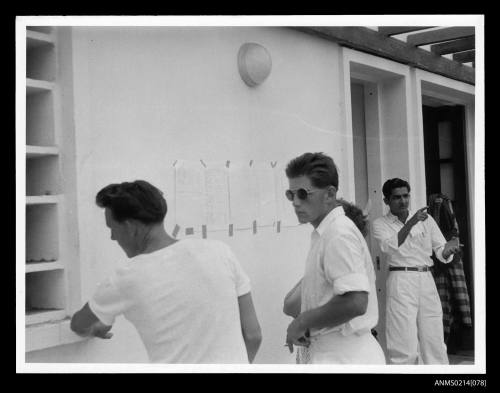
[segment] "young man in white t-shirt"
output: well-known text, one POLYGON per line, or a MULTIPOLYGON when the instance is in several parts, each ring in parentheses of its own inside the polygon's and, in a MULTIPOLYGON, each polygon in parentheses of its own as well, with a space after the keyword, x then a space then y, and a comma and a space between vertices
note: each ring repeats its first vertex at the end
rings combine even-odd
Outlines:
POLYGON ((261 342, 261 333, 251 296, 249 280, 230 248, 222 242, 197 239, 176 240, 166 233, 163 222, 167 211, 167 205, 161 191, 145 181, 138 181, 107 185, 96 196, 96 204, 104 209, 106 224, 111 230, 111 239, 117 241, 129 259, 126 264, 101 283, 94 294, 81 310, 74 314, 71 321, 71 327, 78 335, 111 338, 110 330, 117 316, 122 314, 136 327, 152 363, 252 363, 261 342))

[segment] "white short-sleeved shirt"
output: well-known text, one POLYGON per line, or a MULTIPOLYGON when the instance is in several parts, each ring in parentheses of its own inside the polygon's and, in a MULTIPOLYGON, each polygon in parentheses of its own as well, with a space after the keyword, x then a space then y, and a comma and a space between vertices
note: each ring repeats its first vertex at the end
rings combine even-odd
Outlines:
POLYGON ((136 328, 144 343, 151 362, 162 363, 249 363, 242 334, 239 311, 238 297, 251 291, 250 282, 230 248, 224 243, 219 241, 195 239, 183 239, 170 246, 152 253, 139 255, 129 260, 126 266, 117 270, 114 274, 99 285, 94 295, 89 302, 89 307, 104 324, 113 325, 116 316, 123 314, 136 328))
MULTIPOLYGON (((415 267, 432 266, 433 262, 431 257, 433 250, 438 259, 445 263, 453 261, 453 255, 449 255, 448 259, 444 259, 442 255, 446 241, 433 217, 429 215, 425 221, 420 221, 411 228, 410 232, 404 242, 398 247, 398 234, 404 225, 398 218, 389 211, 386 215, 378 218, 373 223, 373 234, 380 246, 381 251, 388 255, 388 261, 391 266, 402 267, 415 267)), ((408 219, 416 213, 409 210, 408 219)))
POLYGON ((363 291, 368 292, 368 304, 366 313, 338 326, 331 328, 314 329, 310 332, 312 337, 316 335, 323 335, 331 332, 338 331, 345 335, 368 332, 378 323, 378 308, 375 281, 375 275, 371 258, 365 239, 353 222, 345 214, 342 206, 338 206, 331 211, 311 234, 311 245, 307 259, 301 292, 301 312, 319 307, 331 300, 333 296, 339 295, 353 291, 363 291))

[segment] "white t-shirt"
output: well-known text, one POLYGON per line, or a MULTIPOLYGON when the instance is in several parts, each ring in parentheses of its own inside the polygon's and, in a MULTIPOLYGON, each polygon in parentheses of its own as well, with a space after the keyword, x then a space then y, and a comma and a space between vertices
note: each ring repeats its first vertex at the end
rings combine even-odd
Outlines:
POLYGON ((378 323, 378 307, 375 280, 375 274, 370 253, 362 234, 351 220, 345 214, 342 206, 334 208, 311 234, 311 245, 307 259, 301 294, 301 311, 317 308, 331 300, 333 296, 341 295, 347 292, 356 291, 368 292, 368 303, 366 313, 347 322, 332 328, 312 329, 311 336, 325 335, 332 332, 339 332, 343 335, 360 334, 368 332, 378 323))
POLYGON ((117 270, 114 274, 99 285, 96 292, 89 302, 89 307, 104 324, 113 325, 116 316, 123 314, 136 328, 144 343, 151 362, 162 363, 249 363, 242 334, 239 311, 238 297, 250 292, 250 282, 230 248, 224 242, 209 240, 183 239, 170 246, 152 253, 139 255, 129 260, 126 266, 117 270))

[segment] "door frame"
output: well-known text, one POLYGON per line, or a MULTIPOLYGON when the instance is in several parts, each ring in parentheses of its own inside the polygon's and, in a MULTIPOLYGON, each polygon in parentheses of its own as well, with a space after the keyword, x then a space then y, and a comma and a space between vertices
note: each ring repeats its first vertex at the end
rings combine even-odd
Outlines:
MULTIPOLYGON (((346 140, 352 139, 351 78, 365 85, 365 119, 367 145, 368 187, 371 204, 370 221, 386 213, 381 190, 384 180, 393 177, 399 177, 407 179, 412 187, 412 207, 426 206, 427 201, 423 127, 422 98, 423 94, 465 106, 466 166, 469 179, 468 202, 470 216, 473 263, 472 271, 475 291, 473 300, 476 317, 474 322, 476 335, 476 356, 484 355, 485 346, 478 342, 477 331, 484 330, 484 303, 478 306, 478 299, 484 299, 484 233, 478 231, 479 227, 477 223, 484 229, 484 206, 483 173, 475 174, 476 149, 482 140, 482 135, 477 139, 475 129, 482 130, 476 126, 475 112, 475 87, 467 84, 352 49, 341 47, 341 81, 344 93, 345 105, 345 114, 344 123, 347 136, 346 140), (477 321, 477 315, 483 315, 483 321, 477 321), (394 140, 400 144, 395 147, 394 140)), ((377 244, 371 240, 371 250, 377 275, 377 288, 379 300, 379 335, 381 344, 385 350, 385 282, 387 275, 385 260, 377 244)), ((350 178, 347 199, 355 200, 354 163, 353 143, 347 142, 348 166, 346 176, 350 178)))
MULTIPOLYGON (((342 48, 342 63, 345 100, 345 123, 348 139, 353 137, 352 122, 351 81, 364 84, 364 95, 366 142, 368 195, 371 207, 369 214, 370 224, 376 218, 386 213, 386 207, 383 201, 382 188, 383 183, 387 178, 396 176, 408 179, 412 184, 425 182, 425 167, 414 166, 415 156, 423 152, 423 134, 416 145, 413 143, 415 130, 412 112, 414 100, 411 94, 411 70, 407 66, 382 58, 346 48, 342 48)), ((385 307, 387 268, 386 258, 382 253, 370 230, 368 242, 374 263, 379 311, 379 320, 376 328, 381 346, 386 353, 385 326, 385 307)), ((348 174, 350 185, 348 199, 355 200, 354 151, 353 142, 347 148, 349 163, 348 174)), ((414 198, 418 204, 425 201, 425 190, 417 186, 414 198)))
POLYGON ((419 115, 419 128, 423 131, 423 118, 422 95, 428 96, 448 104, 464 106, 464 155, 466 175, 466 204, 468 212, 467 220, 469 224, 470 248, 471 261, 470 265, 471 285, 469 292, 473 314, 474 352, 477 365, 485 356, 485 339, 484 335, 485 323, 485 277, 484 188, 484 171, 477 171, 482 167, 484 156, 482 150, 484 146, 484 126, 478 121, 482 114, 476 115, 475 110, 476 106, 476 90, 475 86, 452 80, 421 70, 416 70, 416 86, 419 115))

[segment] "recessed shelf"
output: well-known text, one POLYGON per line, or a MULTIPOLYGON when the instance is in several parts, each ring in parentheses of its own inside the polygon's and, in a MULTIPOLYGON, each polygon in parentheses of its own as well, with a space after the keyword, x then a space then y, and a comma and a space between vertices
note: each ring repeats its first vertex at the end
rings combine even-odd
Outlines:
POLYGON ((27 262, 26 265, 26 273, 31 273, 45 271, 59 270, 64 269, 64 265, 59 261, 54 261, 50 262, 27 262))
POLYGON ((44 33, 49 34, 53 31, 53 27, 51 26, 28 26, 26 27, 27 31, 33 31, 40 32, 44 33))
POLYGON ((61 164, 61 151, 58 138, 60 133, 57 127, 57 98, 59 93, 56 82, 58 69, 57 54, 58 50, 56 32, 52 26, 28 26, 26 32, 26 234, 25 295, 26 350, 31 351, 80 340, 70 331, 67 307, 67 287, 65 265, 60 259, 60 215, 64 214, 62 201, 63 196, 61 164))
POLYGON ((45 33, 31 30, 26 30, 27 45, 27 49, 31 49, 36 47, 45 46, 54 46, 54 39, 52 34, 45 33))
POLYGON ((26 156, 28 159, 32 158, 36 158, 48 156, 55 156, 59 154, 59 148, 56 146, 41 146, 27 145, 26 148, 26 156))
MULTIPOLYGON (((50 261, 59 259, 59 243, 58 204, 27 204, 26 209, 26 260, 43 261, 41 260, 50 261)), ((44 198, 42 197, 33 197, 36 198, 44 198)))
POLYGON ((51 204, 55 204, 59 203, 60 199, 59 195, 43 195, 39 196, 27 196, 26 199, 26 205, 38 205, 51 204))
POLYGON ((44 88, 50 86, 51 82, 36 81, 30 84, 32 89, 37 89, 38 94, 27 94, 26 99, 26 144, 34 146, 56 146, 54 111, 54 105, 53 92, 44 88))
POLYGON ((56 346, 78 342, 89 339, 86 337, 82 337, 75 334, 70 328, 70 317, 65 317, 64 319, 36 324, 32 324, 26 327, 26 335, 25 348, 26 352, 34 351, 56 346))
POLYGON ((25 275, 26 305, 26 323, 31 324, 63 319, 66 315, 64 294, 65 290, 64 279, 64 271, 60 269, 58 270, 32 272, 25 275))
POLYGON ((51 37, 46 34, 35 32, 28 32, 26 51, 26 77, 33 80, 54 81, 56 74, 56 61, 55 63, 56 52, 54 43, 51 41, 51 37))
POLYGON ((29 95, 52 91, 54 87, 54 83, 48 81, 36 79, 28 78, 26 79, 27 95, 29 95))
POLYGON ((66 311, 63 309, 39 309, 37 310, 28 310, 26 313, 26 325, 30 325, 47 322, 52 321, 63 320, 66 316, 66 311))
POLYGON ((61 194, 61 178, 59 164, 59 157, 55 155, 49 155, 35 157, 26 161, 26 196, 51 196, 61 194))

